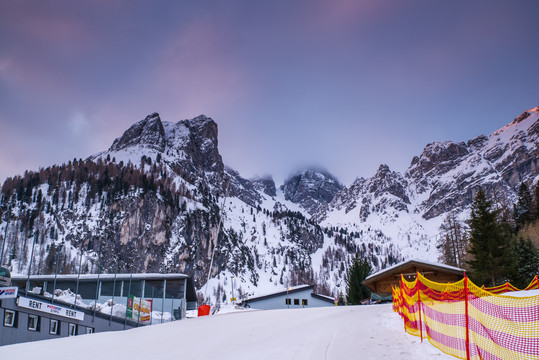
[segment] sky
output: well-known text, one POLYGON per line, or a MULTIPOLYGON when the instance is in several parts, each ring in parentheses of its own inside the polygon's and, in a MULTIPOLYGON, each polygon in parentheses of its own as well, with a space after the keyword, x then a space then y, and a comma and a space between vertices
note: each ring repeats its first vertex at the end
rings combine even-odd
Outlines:
POLYGON ((242 176, 272 175, 279 186, 290 173, 312 166, 325 168, 347 186, 357 177, 371 177, 382 163, 402 173, 427 144, 436 141, 465 141, 481 134, 487 134, 507 124, 525 110, 539 105, 539 32, 537 28, 538 0, 497 1, 367 0, 180 1, 101 0, 85 1, 0 0, 0 183, 4 178, 104 151, 131 125, 156 111, 163 121, 175 122, 202 114, 212 117, 219 125, 219 149, 225 164, 239 171, 242 176))

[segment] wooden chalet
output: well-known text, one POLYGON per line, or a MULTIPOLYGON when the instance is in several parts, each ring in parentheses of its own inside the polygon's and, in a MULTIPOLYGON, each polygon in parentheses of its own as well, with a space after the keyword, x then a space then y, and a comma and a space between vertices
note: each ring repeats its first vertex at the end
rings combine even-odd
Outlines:
POLYGON ((392 295, 392 285, 399 285, 400 279, 402 274, 406 280, 413 281, 416 276, 417 271, 430 280, 443 283, 460 281, 463 277, 464 273, 464 269, 459 268, 443 264, 432 263, 419 260, 409 260, 404 262, 397 264, 382 270, 366 278, 363 283, 375 293, 383 297, 392 295))

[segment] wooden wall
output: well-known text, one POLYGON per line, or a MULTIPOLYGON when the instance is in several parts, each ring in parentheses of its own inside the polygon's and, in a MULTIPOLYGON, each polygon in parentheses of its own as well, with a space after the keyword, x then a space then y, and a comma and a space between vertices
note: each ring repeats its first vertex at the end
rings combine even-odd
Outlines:
POLYGON ((435 269, 419 266, 410 265, 410 266, 398 270, 398 273, 389 273, 384 277, 377 280, 368 286, 372 291, 381 296, 388 296, 392 294, 392 285, 399 285, 401 273, 405 275, 405 279, 412 282, 415 278, 415 273, 418 271, 424 276, 430 280, 441 283, 454 282, 461 280, 463 278, 463 274, 456 274, 437 269, 435 269))

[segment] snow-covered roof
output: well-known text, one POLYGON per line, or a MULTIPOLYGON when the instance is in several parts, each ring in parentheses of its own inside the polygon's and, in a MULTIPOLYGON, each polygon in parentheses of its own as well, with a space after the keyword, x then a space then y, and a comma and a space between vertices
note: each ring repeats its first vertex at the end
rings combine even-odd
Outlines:
MULTIPOLYGON (((141 273, 127 274, 124 273, 120 274, 81 274, 78 280, 91 280, 96 281, 99 275, 99 280, 112 280, 115 278, 118 280, 127 280, 131 279, 136 280, 161 280, 168 279, 166 280, 179 279, 190 279, 188 275, 179 273, 171 274, 149 273, 141 273)), ((55 279, 55 274, 50 275, 30 275, 30 280, 35 281, 50 281, 55 279)), ((57 280, 77 280, 78 276, 77 274, 58 274, 56 277, 57 280)), ((12 275, 12 281, 23 281, 27 279, 27 275, 12 275)))
POLYGON ((409 265, 414 264, 425 266, 448 271, 454 273, 462 273, 466 270, 460 268, 444 264, 429 262, 422 260, 415 259, 411 259, 404 262, 399 263, 384 269, 378 272, 367 277, 364 281, 370 282, 386 274, 393 272, 399 272, 397 270, 405 267, 409 265))
POLYGON ((282 295, 287 293, 289 294, 303 290, 308 289, 313 289, 315 285, 297 285, 297 286, 286 288, 282 290, 275 292, 264 294, 257 296, 248 298, 244 300, 244 302, 248 302, 262 300, 264 299, 282 295))

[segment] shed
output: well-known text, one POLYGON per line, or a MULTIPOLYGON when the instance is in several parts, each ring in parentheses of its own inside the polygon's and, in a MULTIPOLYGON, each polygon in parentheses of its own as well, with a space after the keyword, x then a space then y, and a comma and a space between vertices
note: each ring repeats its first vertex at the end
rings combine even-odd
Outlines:
POLYGON ((292 287, 267 294, 248 298, 243 301, 243 305, 251 308, 264 310, 275 309, 298 308, 317 307, 334 306, 334 302, 333 298, 326 296, 313 293, 314 285, 297 285, 299 286, 292 287))
POLYGON ((414 281, 417 271, 430 280, 442 283, 460 281, 463 277, 464 273, 464 269, 459 268, 443 264, 433 263, 420 260, 409 260, 389 267, 367 277, 362 283, 370 288, 373 292, 383 297, 392 296, 392 285, 399 285, 401 274, 408 280, 414 281))

